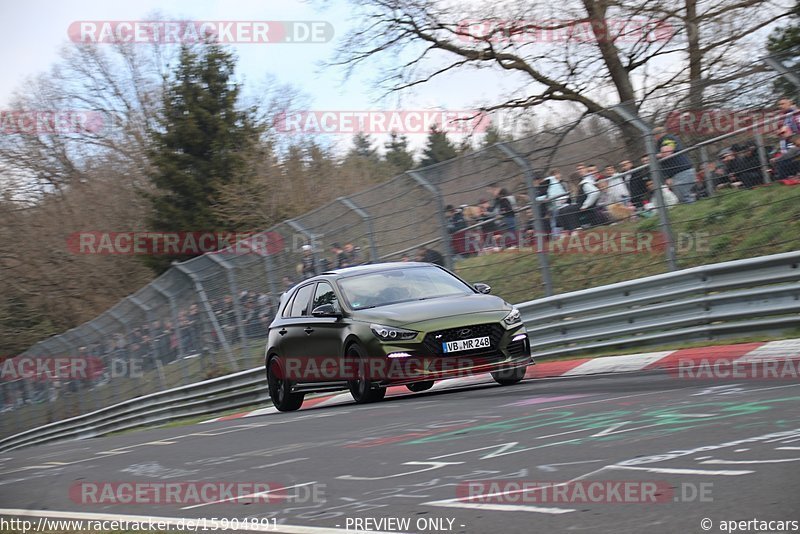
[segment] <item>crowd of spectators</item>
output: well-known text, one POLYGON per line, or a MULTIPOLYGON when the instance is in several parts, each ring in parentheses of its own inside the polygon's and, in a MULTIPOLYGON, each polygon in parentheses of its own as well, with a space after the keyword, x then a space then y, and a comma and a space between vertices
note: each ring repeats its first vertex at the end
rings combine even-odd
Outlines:
MULTIPOLYGON (((778 101, 783 120, 778 131, 778 144, 774 147, 765 147, 766 166, 755 142, 735 143, 719 152, 715 161, 707 162, 698 171, 687 154, 682 139, 662 127, 655 128, 653 134, 656 144, 656 165, 663 181, 659 192, 651 175, 652 166, 648 154, 641 155, 636 165, 630 159, 605 164, 601 169, 594 163, 577 163, 573 172, 564 178, 560 169, 555 169, 547 176, 535 176, 534 181, 535 193, 544 213, 540 232, 550 239, 592 227, 643 217, 652 217, 662 201, 666 207, 690 203, 709 196, 709 191, 719 191, 727 188, 748 189, 763 185, 768 181, 800 182, 800 112, 791 99, 783 98, 778 101)), ((476 205, 447 206, 445 212, 452 250, 461 257, 515 247, 521 243, 530 244, 537 234, 530 208, 517 209, 517 199, 505 189, 494 183, 487 188, 490 198, 480 198, 476 205), (527 221, 519 232, 516 218, 523 213, 527 221)))
MULTIPOLYGON (((107 384, 114 368, 121 375, 135 368, 139 372, 147 372, 163 365, 168 365, 182 357, 191 357, 218 350, 221 344, 217 331, 204 308, 195 302, 177 311, 177 323, 171 319, 157 319, 140 323, 126 332, 110 333, 107 337, 80 347, 72 354, 58 354, 59 358, 74 358, 85 359, 93 364, 87 368, 86 376, 59 380, 36 378, 29 380, 7 381, 0 389, 0 409, 10 409, 23 403, 47 400, 60 389, 75 393, 107 384)), ((228 344, 235 345, 243 342, 242 333, 248 341, 267 337, 269 325, 274 317, 275 299, 267 293, 245 290, 240 293, 238 299, 238 313, 232 294, 210 299, 209 303, 216 323, 228 344), (241 316, 241 330, 238 322, 237 313, 241 316)), ((44 355, 31 357, 49 357, 44 355)), ((169 312, 168 306, 164 311, 169 312)))

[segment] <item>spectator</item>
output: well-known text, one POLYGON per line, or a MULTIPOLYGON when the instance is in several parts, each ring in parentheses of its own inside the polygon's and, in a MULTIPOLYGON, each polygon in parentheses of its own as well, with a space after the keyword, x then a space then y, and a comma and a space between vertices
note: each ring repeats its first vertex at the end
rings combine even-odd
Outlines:
POLYGON ((629 184, 629 189, 631 196, 631 203, 639 210, 643 209, 645 203, 649 197, 649 190, 648 183, 650 180, 649 155, 643 154, 640 158, 642 168, 632 171, 632 163, 629 161, 623 162, 623 172, 630 173, 629 184))
POLYGON ((578 197, 577 202, 581 215, 581 222, 583 226, 588 227, 599 225, 606 222, 598 204, 601 193, 595 182, 591 172, 582 177, 578 185, 578 197))
POLYGON ((478 204, 477 221, 481 223, 480 229, 485 233, 492 234, 497 230, 495 222, 494 223, 495 217, 491 210, 489 201, 486 199, 480 199, 478 204))
POLYGON ((770 161, 774 168, 778 181, 800 173, 800 165, 795 159, 781 157, 785 154, 789 153, 795 146, 791 139, 792 131, 789 126, 783 125, 779 131, 779 135, 780 139, 778 152, 771 157, 770 161))
POLYGON ((361 250, 359 247, 355 247, 351 241, 345 244, 343 251, 345 256, 345 262, 344 266, 348 267, 362 264, 361 254, 361 250))
POLYGON ((693 188, 693 192, 696 199, 706 198, 709 196, 706 184, 706 179, 713 182, 716 173, 717 165, 715 162, 708 162, 704 164, 701 172, 697 173, 697 179, 693 188))
POLYGON ((493 204, 490 210, 499 222, 499 229, 512 233, 516 231, 516 224, 515 215, 512 203, 508 198, 509 194, 507 190, 498 186, 497 184, 492 184, 487 189, 493 197, 493 204))
POLYGON ((302 252, 301 264, 297 267, 304 279, 306 279, 315 276, 317 273, 312 246, 307 244, 301 246, 302 252))
POLYGON ((613 220, 624 220, 633 215, 634 211, 630 203, 630 193, 623 173, 617 173, 613 164, 606 166, 606 173, 612 173, 605 178, 605 203, 606 209, 613 220))
POLYGON ((334 256, 334 264, 337 268, 341 268, 346 266, 347 261, 347 257, 343 249, 338 242, 331 243, 331 251, 334 256))
POLYGON ((793 175, 800 173, 800 133, 794 135, 791 141, 793 146, 784 152, 775 160, 776 166, 782 168, 784 173, 790 173, 785 176, 779 177, 779 179, 786 179, 793 175))
POLYGON ((457 209, 452 205, 447 205, 445 211, 447 222, 447 230, 451 235, 456 233, 465 229, 467 225, 464 219, 461 209, 457 209))
POLYGON ((441 253, 433 249, 431 249, 425 246, 422 246, 417 249, 416 261, 423 262, 432 263, 441 266, 445 266, 444 258, 441 253))
POLYGON ((719 185, 715 189, 734 188, 738 189, 743 185, 736 174, 736 154, 732 149, 728 148, 720 152, 719 157, 723 165, 724 171, 724 175, 720 175, 719 185))
POLYGON ((558 219, 560 210, 569 204, 569 195, 566 187, 561 178, 561 173, 559 169, 555 169, 552 175, 545 178, 539 178, 538 185, 544 189, 536 200, 546 204, 549 213, 550 227, 550 233, 555 237, 560 233, 561 225, 558 219))
POLYGON ((737 176, 742 183, 744 187, 749 189, 763 184, 763 180, 761 172, 761 164, 758 156, 756 152, 756 146, 752 143, 748 143, 743 145, 734 144, 731 148, 736 153, 734 164, 737 176))
MULTIPOLYGON (((661 189, 666 207, 670 207, 678 204, 679 200, 676 194, 672 192, 666 184, 662 184, 661 189)), ((646 208, 652 210, 658 209, 660 205, 654 181, 648 182, 648 187, 650 191, 650 201, 646 208)))
POLYGON ((684 147, 679 138, 671 134, 667 134, 665 128, 658 127, 652 130, 660 151, 657 155, 660 161, 664 182, 671 183, 675 193, 681 203, 689 203, 695 201, 691 191, 696 180, 695 171, 687 154, 673 154, 683 151, 684 147))
POLYGON ((781 97, 778 102, 778 106, 781 112, 785 115, 783 119, 783 126, 789 128, 791 135, 794 135, 800 133, 800 110, 795 105, 792 99, 787 96, 781 97))

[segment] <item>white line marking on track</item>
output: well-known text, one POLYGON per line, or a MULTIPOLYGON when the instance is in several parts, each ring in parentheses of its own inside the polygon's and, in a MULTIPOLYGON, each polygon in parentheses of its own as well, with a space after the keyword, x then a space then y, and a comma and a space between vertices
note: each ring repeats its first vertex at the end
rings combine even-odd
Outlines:
POLYGON ((462 508, 499 511, 509 511, 514 512, 521 511, 550 514, 563 514, 577 511, 574 509, 564 508, 542 507, 526 505, 500 504, 478 503, 470 503, 446 501, 433 501, 422 504, 441 507, 462 508))
POLYGON ((707 475, 731 476, 735 476, 754 473, 754 471, 748 470, 720 470, 722 471, 712 470, 686 469, 682 468, 652 468, 629 466, 612 465, 607 468, 618 470, 633 470, 644 471, 652 473, 669 474, 707 475))
POLYGON ((294 458, 296 459, 291 459, 272 463, 259 466, 258 466, 252 469, 258 469, 272 467, 276 466, 295 462, 300 461, 307 460, 310 458, 294 458))
POLYGON ((782 463, 786 463, 800 461, 800 458, 789 458, 785 459, 779 459, 757 460, 735 460, 713 459, 703 461, 702 464, 763 464, 782 463))

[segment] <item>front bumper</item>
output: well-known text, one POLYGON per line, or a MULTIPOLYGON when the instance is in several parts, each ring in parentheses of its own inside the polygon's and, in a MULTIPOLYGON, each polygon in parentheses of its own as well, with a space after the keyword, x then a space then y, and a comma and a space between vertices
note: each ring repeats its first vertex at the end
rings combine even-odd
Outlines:
POLYGON ((368 347, 369 379, 379 386, 400 385, 423 381, 440 380, 523 367, 534 363, 530 349, 530 343, 524 326, 520 325, 503 331, 491 349, 460 353, 434 354, 429 336, 425 336, 427 343, 388 344, 376 342, 375 346, 368 347))

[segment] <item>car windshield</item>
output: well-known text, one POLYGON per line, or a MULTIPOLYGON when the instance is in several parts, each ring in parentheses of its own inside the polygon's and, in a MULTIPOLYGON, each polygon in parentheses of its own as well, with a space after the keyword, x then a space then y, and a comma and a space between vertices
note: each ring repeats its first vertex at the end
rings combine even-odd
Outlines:
POLYGON ((339 284, 347 300, 353 309, 357 310, 404 302, 450 296, 475 294, 472 288, 454 276, 436 267, 408 267, 352 276, 340 280, 339 284))

